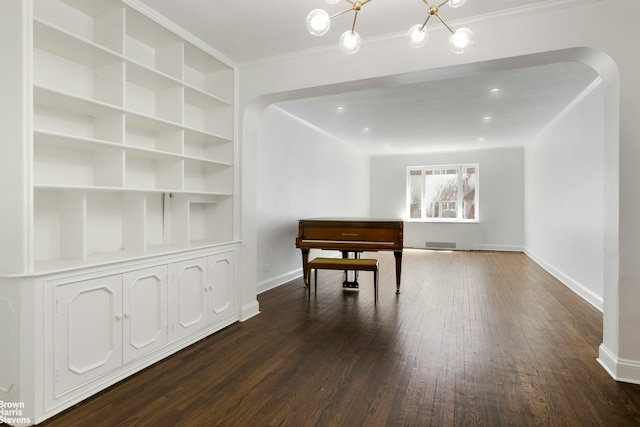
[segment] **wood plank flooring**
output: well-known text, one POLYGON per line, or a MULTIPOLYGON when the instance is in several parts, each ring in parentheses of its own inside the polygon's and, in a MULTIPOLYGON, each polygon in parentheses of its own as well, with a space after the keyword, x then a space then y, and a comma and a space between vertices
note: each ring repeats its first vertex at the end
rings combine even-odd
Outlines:
POLYGON ((602 339, 602 314, 577 296, 521 253, 405 251, 404 255, 401 295, 395 295, 393 256, 389 253, 364 254, 381 260, 379 305, 373 305, 373 282, 370 274, 360 274, 360 291, 342 291, 340 271, 319 271, 318 293, 309 299, 301 279, 259 295, 261 315, 242 323, 237 323, 151 367, 41 424, 48 426, 536 426, 640 426, 640 386, 614 382, 595 359, 602 339))

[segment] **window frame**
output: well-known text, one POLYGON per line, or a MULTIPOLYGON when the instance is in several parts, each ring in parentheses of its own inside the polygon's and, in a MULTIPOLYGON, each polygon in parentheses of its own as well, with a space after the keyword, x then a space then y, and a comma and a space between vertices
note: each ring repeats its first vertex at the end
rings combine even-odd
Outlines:
POLYGON ((478 163, 462 163, 460 164, 434 165, 416 166, 408 166, 406 173, 406 213, 405 215, 406 221, 415 222, 462 223, 476 223, 480 222, 479 190, 480 183, 478 163), (430 218, 426 216, 428 209, 426 205, 426 193, 425 189, 426 185, 427 171, 432 171, 452 170, 456 170, 457 192, 457 198, 455 202, 451 201, 440 202, 448 205, 452 203, 456 203, 456 218, 430 218), (474 219, 464 219, 464 213, 463 170, 466 168, 475 168, 475 174, 476 180, 474 190, 474 219), (420 203, 420 218, 411 218, 411 189, 412 171, 420 171, 422 192, 420 203))

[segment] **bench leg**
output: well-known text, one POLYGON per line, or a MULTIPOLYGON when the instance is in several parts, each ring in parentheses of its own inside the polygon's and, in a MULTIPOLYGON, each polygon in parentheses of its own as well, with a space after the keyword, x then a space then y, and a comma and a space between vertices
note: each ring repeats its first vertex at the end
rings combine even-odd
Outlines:
POLYGON ((315 269, 314 274, 314 294, 317 294, 317 285, 318 269, 315 269))
POLYGON ((377 269, 373 271, 374 275, 374 305, 377 305, 378 295, 378 269, 377 269))

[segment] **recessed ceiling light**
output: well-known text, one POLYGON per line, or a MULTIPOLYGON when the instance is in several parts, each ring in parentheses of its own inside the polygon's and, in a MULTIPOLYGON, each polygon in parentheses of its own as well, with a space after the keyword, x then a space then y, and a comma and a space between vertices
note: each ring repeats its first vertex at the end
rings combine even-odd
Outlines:
POLYGON ((478 141, 482 142, 485 141, 485 138, 483 137, 480 137, 479 136, 478 141))
POLYGON ((492 117, 488 116, 484 116, 486 117, 483 117, 483 121, 488 122, 492 120, 492 117))
POLYGON ((368 133, 370 130, 370 128, 368 127, 366 127, 361 130, 365 133, 368 133))
POLYGON ((339 106, 335 109, 339 112, 343 112, 345 108, 343 106, 339 106))
POLYGON ((489 91, 492 93, 496 93, 500 92, 500 89, 498 88, 493 88, 489 91))

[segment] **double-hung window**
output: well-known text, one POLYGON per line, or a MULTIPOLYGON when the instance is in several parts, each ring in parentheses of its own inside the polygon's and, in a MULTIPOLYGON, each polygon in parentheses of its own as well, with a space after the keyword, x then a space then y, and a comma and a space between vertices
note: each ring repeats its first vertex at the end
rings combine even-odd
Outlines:
POLYGON ((460 165, 411 167, 407 168, 407 208, 409 220, 437 221, 477 221, 479 210, 478 198, 479 178, 479 164, 460 165))

